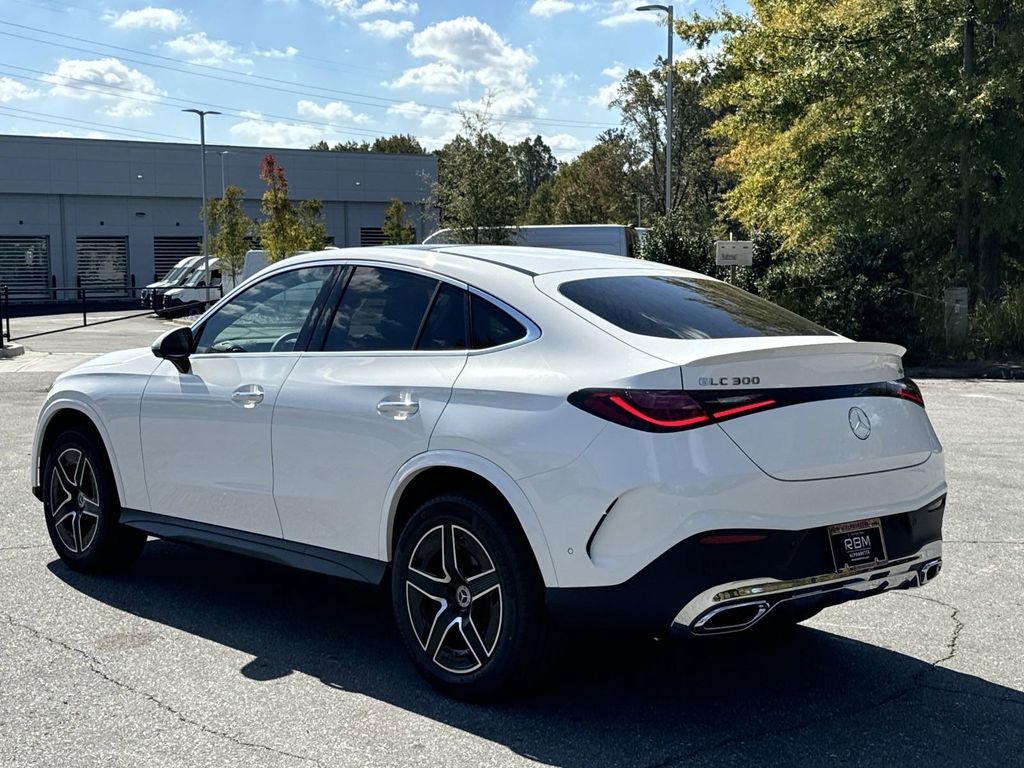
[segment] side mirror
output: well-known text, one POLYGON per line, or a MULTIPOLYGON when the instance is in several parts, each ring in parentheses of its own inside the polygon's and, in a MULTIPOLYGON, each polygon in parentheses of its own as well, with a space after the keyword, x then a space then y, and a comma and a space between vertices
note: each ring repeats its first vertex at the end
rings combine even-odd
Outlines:
POLYGON ((163 333, 153 344, 151 349, 155 357, 168 360, 182 373, 189 373, 191 369, 189 359, 193 344, 193 337, 191 327, 183 326, 163 333))

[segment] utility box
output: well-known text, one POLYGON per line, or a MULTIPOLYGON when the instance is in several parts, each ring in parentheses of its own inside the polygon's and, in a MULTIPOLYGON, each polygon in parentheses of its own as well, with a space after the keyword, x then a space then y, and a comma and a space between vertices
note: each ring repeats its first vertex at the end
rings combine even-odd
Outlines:
POLYGON ((967 287, 952 287, 944 290, 944 316, 946 341, 948 346, 962 346, 966 341, 969 329, 968 322, 968 312, 969 292, 967 287))

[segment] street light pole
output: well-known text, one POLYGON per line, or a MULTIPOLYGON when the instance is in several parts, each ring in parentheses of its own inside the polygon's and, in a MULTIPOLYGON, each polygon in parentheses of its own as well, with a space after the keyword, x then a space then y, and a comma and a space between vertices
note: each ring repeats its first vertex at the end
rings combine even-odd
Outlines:
POLYGON ((222 198, 226 190, 226 180, 225 173, 224 156, 231 153, 226 150, 222 151, 208 150, 205 154, 219 154, 221 161, 222 192, 222 198))
POLYGON ((201 215, 203 226, 203 237, 202 250, 206 287, 206 297, 205 306, 209 305, 211 298, 211 275, 209 261, 209 237, 207 193, 206 184, 206 160, 205 137, 205 116, 222 114, 216 111, 190 108, 181 110, 198 115, 200 124, 202 195, 201 215))
POLYGON ((672 194, 671 190, 672 178, 672 153, 673 77, 674 73, 673 46, 674 6, 654 4, 637 7, 636 11, 659 11, 667 14, 668 39, 667 44, 667 63, 668 69, 666 87, 666 138, 665 161, 665 203, 666 215, 672 212, 672 194))

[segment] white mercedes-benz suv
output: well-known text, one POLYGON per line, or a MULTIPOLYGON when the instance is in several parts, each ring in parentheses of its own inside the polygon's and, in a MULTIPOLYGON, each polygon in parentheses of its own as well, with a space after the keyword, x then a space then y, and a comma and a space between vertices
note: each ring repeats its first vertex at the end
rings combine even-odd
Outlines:
POLYGON ((213 306, 194 325, 170 330, 148 348, 107 354, 58 377, 39 414, 33 449, 33 481, 57 555, 74 570, 105 571, 127 566, 139 555, 148 535, 206 545, 388 587, 400 636, 420 671, 443 690, 465 696, 494 695, 525 678, 552 618, 625 625, 653 633, 710 636, 794 623, 836 603, 927 583, 941 568, 941 527, 946 495, 942 452, 916 385, 905 377, 898 345, 853 342, 762 299, 707 276, 633 259, 546 249, 441 245, 333 250, 286 259, 263 270, 213 306))

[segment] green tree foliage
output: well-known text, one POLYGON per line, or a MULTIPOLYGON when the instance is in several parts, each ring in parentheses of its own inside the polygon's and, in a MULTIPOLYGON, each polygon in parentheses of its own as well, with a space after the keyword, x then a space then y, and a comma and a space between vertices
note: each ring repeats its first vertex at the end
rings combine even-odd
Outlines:
POLYGON ((945 260, 946 283, 979 274, 982 294, 996 288, 1000 275, 1020 261, 1024 236, 1024 116, 1022 92, 1024 81, 1024 30, 1019 2, 1012 0, 848 0, 825 4, 808 0, 751 0, 749 17, 725 11, 714 17, 679 21, 677 33, 700 46, 721 36, 709 106, 724 112, 713 133, 731 143, 721 166, 737 175, 737 185, 725 195, 724 211, 750 228, 778 233, 788 250, 825 255, 852 238, 874 236, 909 244, 922 261, 945 260), (965 68, 965 47, 972 64, 965 68))
POLYGON ((640 242, 639 257, 645 260, 658 262, 714 276, 717 272, 712 248, 713 240, 709 232, 695 227, 683 216, 678 213, 657 218, 640 242))
POLYGON ((532 139, 525 139, 510 148, 516 171, 524 211, 528 208, 531 198, 541 185, 553 179, 558 170, 559 165, 550 148, 538 134, 532 139))
POLYGON ((415 243, 415 227, 405 221, 405 207, 400 199, 393 197, 386 211, 382 228, 386 244, 397 245, 415 243))
POLYGON ((212 232, 210 252, 218 258, 222 272, 235 279, 240 273, 243 265, 245 253, 249 248, 248 238, 252 236, 256 229, 256 223, 245 214, 243 206, 244 191, 236 185, 228 185, 225 190, 222 198, 210 200, 208 204, 208 215, 209 225, 212 232))
POLYGON ((635 144, 621 130, 613 129, 601 133, 596 144, 562 167, 555 178, 552 192, 553 202, 551 207, 553 223, 564 224, 613 223, 629 224, 635 217, 635 200, 631 178, 640 162, 635 144))
POLYGON ((441 226, 450 228, 459 242, 500 244, 511 242, 514 237, 514 227, 519 217, 522 201, 515 163, 509 146, 489 132, 485 117, 467 117, 464 124, 465 135, 459 135, 438 152, 438 177, 432 188, 434 203, 440 210, 441 226))
POLYGON ((268 262, 272 263, 301 250, 315 250, 323 247, 326 237, 326 230, 322 216, 322 203, 318 200, 301 201, 297 212, 288 196, 288 184, 284 171, 271 154, 266 154, 261 161, 260 177, 267 186, 261 198, 261 211, 264 218, 259 224, 259 232, 263 249, 267 251, 268 262))
POLYGON ((386 137, 378 137, 372 142, 350 140, 345 142, 338 142, 330 146, 326 141, 322 140, 310 146, 310 150, 319 151, 354 152, 373 152, 399 154, 425 154, 425 150, 416 138, 409 134, 396 134, 386 137))

